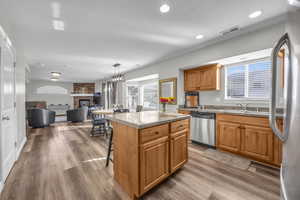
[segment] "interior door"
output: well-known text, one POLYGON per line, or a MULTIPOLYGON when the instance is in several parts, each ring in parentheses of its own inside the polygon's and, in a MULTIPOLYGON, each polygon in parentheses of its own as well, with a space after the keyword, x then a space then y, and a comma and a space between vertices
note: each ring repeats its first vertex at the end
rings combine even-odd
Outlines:
POLYGON ((10 43, 4 39, 0 39, 1 43, 0 44, 0 68, 1 72, 0 93, 0 97, 1 103, 0 108, 1 116, 0 120, 1 128, 1 180, 4 182, 10 171, 15 161, 16 157, 16 122, 15 99, 15 68, 14 66, 15 62, 15 58, 12 47, 9 45, 10 43))

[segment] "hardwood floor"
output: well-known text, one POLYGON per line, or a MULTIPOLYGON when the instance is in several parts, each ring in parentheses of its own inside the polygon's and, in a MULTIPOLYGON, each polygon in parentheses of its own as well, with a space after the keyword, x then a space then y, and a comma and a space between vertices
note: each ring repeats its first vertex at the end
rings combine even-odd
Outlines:
MULTIPOLYGON (((59 123, 54 126, 42 129, 31 129, 29 135, 28 141, 21 154, 20 158, 16 163, 7 180, 0 199, 5 200, 96 200, 109 200, 128 199, 127 195, 124 193, 113 179, 112 163, 107 169, 105 166, 105 160, 107 145, 107 141, 104 136, 96 137, 90 137, 91 126, 88 123, 74 124, 59 123)), ((191 144, 189 150, 189 162, 180 170, 158 186, 144 195, 143 199, 150 200, 165 199, 180 200, 184 199, 211 200, 274 200, 279 199, 279 177, 278 170, 269 169, 259 165, 253 165, 247 170, 241 170, 210 159, 202 156, 203 151, 205 148, 191 144)))

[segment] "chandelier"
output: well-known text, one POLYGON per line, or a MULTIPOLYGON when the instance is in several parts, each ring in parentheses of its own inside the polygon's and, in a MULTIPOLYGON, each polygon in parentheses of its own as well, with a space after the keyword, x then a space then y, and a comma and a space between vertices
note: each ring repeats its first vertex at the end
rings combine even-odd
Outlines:
POLYGON ((112 78, 112 81, 115 82, 119 82, 123 80, 124 76, 121 74, 120 69, 121 64, 119 63, 117 63, 113 65, 114 70, 114 74, 112 78))

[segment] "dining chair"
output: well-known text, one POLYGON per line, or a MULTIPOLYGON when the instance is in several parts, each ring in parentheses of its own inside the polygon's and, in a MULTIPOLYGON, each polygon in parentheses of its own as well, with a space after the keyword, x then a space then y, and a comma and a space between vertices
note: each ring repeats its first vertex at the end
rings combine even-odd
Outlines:
POLYGON ((97 132, 100 132, 101 135, 102 133, 106 135, 107 136, 106 126, 107 120, 100 115, 101 114, 95 114, 93 113, 91 114, 92 118, 92 125, 91 136, 95 136, 97 132))
POLYGON ((141 112, 143 108, 143 106, 141 105, 137 105, 136 108, 136 112, 141 112))

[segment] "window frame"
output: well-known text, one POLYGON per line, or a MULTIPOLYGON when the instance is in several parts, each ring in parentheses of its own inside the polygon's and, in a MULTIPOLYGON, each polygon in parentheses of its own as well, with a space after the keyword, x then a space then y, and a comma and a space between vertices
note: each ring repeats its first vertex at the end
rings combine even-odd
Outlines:
POLYGON ((157 94, 158 98, 156 100, 156 108, 148 107, 144 107, 144 90, 145 86, 149 85, 153 85, 154 84, 154 80, 153 82, 149 82, 142 84, 141 84, 139 88, 140 88, 139 95, 140 95, 139 98, 140 102, 138 103, 141 105, 143 105, 143 109, 148 110, 158 110, 159 108, 159 90, 158 79, 157 79, 155 84, 157 88, 157 92, 158 92, 157 94))
MULTIPOLYGON (((128 86, 136 86, 138 88, 138 92, 137 105, 143 105, 143 110, 159 110, 159 79, 151 79, 153 80, 145 81, 145 82, 140 84, 130 83, 126 83, 125 86, 126 95, 126 99, 125 103, 127 107, 128 105, 128 95, 129 97, 128 90, 128 86), (156 100, 157 105, 155 109, 150 107, 144 107, 144 88, 145 86, 154 84, 154 83, 156 84, 158 95, 157 94, 158 98, 156 100)), ((133 109, 132 107, 131 109, 133 109)))
POLYGON ((248 97, 249 89, 248 84, 249 80, 249 65, 260 62, 264 62, 268 61, 271 62, 271 57, 263 57, 265 58, 255 59, 234 63, 227 65, 224 68, 224 100, 227 101, 257 101, 268 102, 270 101, 270 97, 263 98, 255 97, 248 97), (247 75, 245 77, 245 96, 240 98, 236 98, 228 97, 227 92, 227 72, 228 68, 236 66, 240 66, 238 65, 242 65, 246 66, 246 73, 247 75))

